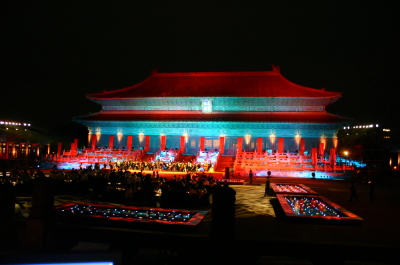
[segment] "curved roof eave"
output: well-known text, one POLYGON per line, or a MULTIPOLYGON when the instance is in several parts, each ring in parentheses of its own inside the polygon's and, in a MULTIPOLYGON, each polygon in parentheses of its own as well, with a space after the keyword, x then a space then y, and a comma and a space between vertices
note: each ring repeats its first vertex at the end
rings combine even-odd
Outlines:
POLYGON ((281 75, 274 67, 274 71, 254 72, 219 72, 167 73, 154 73, 143 81, 135 85, 120 89, 87 95, 92 100, 119 99, 150 98, 164 98, 217 97, 238 97, 261 98, 301 98, 305 97, 320 98, 339 98, 342 94, 338 92, 333 92, 301 86, 290 81, 281 75))

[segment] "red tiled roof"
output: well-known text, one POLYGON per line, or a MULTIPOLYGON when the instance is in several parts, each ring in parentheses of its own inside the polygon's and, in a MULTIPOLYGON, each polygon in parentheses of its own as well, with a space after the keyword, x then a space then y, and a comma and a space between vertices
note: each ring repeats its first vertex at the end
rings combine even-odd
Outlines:
POLYGON ((153 72, 152 75, 140 83, 126 88, 105 92, 88 95, 88 98, 99 99, 103 99, 112 98, 116 99, 131 98, 149 98, 172 97, 261 97, 284 98, 339 98, 342 93, 335 92, 331 92, 320 89, 315 89, 306 87, 292 83, 280 74, 278 67, 273 67, 273 71, 251 72, 208 72, 186 73, 161 73, 153 72))
POLYGON ((103 111, 92 115, 76 118, 77 121, 96 121, 100 122, 111 121, 119 121, 123 122, 134 121, 175 122, 199 122, 210 121, 221 122, 225 121, 232 122, 265 122, 288 123, 310 123, 314 124, 319 123, 326 123, 330 124, 335 123, 345 123, 350 122, 350 119, 342 117, 325 112, 272 112, 268 113, 264 112, 260 113, 254 112, 239 113, 227 112, 205 114, 198 111, 182 111, 166 112, 134 111, 127 112, 115 111, 103 111))

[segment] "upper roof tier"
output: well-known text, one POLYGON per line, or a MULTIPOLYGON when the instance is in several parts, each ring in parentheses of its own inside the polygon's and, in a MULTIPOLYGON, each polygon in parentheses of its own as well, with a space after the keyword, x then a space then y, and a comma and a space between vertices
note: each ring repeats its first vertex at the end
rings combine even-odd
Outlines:
POLYGON ((320 89, 310 88, 295 84, 291 82, 281 75, 280 71, 278 66, 273 66, 273 71, 239 72, 203 72, 181 73, 160 73, 153 71, 150 77, 135 85, 121 89, 88 95, 88 98, 95 99, 117 99, 140 98, 160 98, 205 97, 209 98, 216 97, 234 97, 257 98, 334 98, 336 100, 341 97, 341 93, 337 92, 331 92, 320 89))

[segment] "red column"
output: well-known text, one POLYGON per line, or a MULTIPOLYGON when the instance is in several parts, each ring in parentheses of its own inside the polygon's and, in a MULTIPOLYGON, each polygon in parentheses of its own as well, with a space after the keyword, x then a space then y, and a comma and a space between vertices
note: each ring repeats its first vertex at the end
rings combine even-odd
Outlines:
POLYGON ((6 145, 6 154, 5 158, 8 159, 9 159, 9 148, 10 142, 7 142, 6 145))
POLYGON ((243 150, 243 139, 242 137, 238 137, 237 146, 237 152, 242 152, 243 150))
POLYGON ((185 136, 180 136, 180 151, 181 153, 185 153, 186 150, 185 145, 185 136))
POLYGON ((110 150, 114 149, 114 135, 110 135, 109 137, 109 141, 108 146, 109 144, 109 149, 112 149, 110 150))
POLYGON ((128 136, 127 137, 127 150, 131 150, 132 148, 133 137, 130 135, 128 136))
POLYGON ((322 143, 319 143, 319 154, 321 159, 325 158, 324 157, 324 143, 320 142, 322 143))
POLYGON ((149 149, 150 145, 150 136, 145 136, 145 146, 144 150, 146 153, 149 149))
POLYGON ((305 140, 306 139, 302 138, 300 140, 300 145, 299 149, 300 147, 299 153, 300 155, 304 155, 305 149, 305 140))
POLYGON ((283 153, 284 145, 284 138, 278 138, 278 153, 283 153))
POLYGON ((204 151, 205 147, 205 137, 200 137, 200 151, 204 151))
POLYGON ((224 154, 225 137, 224 136, 220 136, 220 154, 224 154))
POLYGON ((70 154, 72 155, 76 155, 76 146, 74 142, 72 144, 71 142, 71 147, 70 154))
POLYGON ((262 139, 263 138, 259 137, 257 139, 257 152, 260 153, 262 152, 262 139))
POLYGON ((330 151, 330 162, 333 168, 335 166, 336 162, 336 148, 331 148, 330 151))
POLYGON ((312 148, 312 164, 315 166, 317 163, 317 148, 312 148))
POLYGON ((62 147, 62 143, 58 143, 57 156, 58 157, 62 156, 61 155, 62 147))
POLYGON ((78 146, 78 139, 76 138, 74 138, 74 141, 76 150, 77 152, 78 146))
POLYGON ((166 148, 166 137, 165 135, 161 135, 160 138, 161 143, 160 144, 161 148, 160 146, 161 150, 165 150, 166 148))
POLYGON ((93 150, 96 149, 97 143, 97 138, 96 134, 92 134, 91 139, 91 147, 93 150))

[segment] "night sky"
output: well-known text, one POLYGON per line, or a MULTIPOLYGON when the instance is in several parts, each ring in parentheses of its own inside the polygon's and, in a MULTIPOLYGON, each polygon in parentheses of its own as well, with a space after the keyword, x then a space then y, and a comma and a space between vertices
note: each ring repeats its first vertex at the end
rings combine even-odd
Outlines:
POLYGON ((85 98, 87 94, 123 88, 137 83, 149 76, 152 69, 158 67, 158 72, 233 71, 270 71, 272 64, 280 65, 282 75, 293 82, 304 86, 343 93, 342 98, 330 107, 327 111, 341 116, 354 118, 355 124, 385 123, 388 127, 398 127, 399 89, 399 38, 398 19, 399 1, 263 1, 126 1, 124 5, 118 1, 61 1, 19 1, 14 1, 2 6, 2 58, 0 112, 0 120, 28 122, 36 127, 51 129, 68 125, 74 117, 100 111, 100 106, 85 98))

